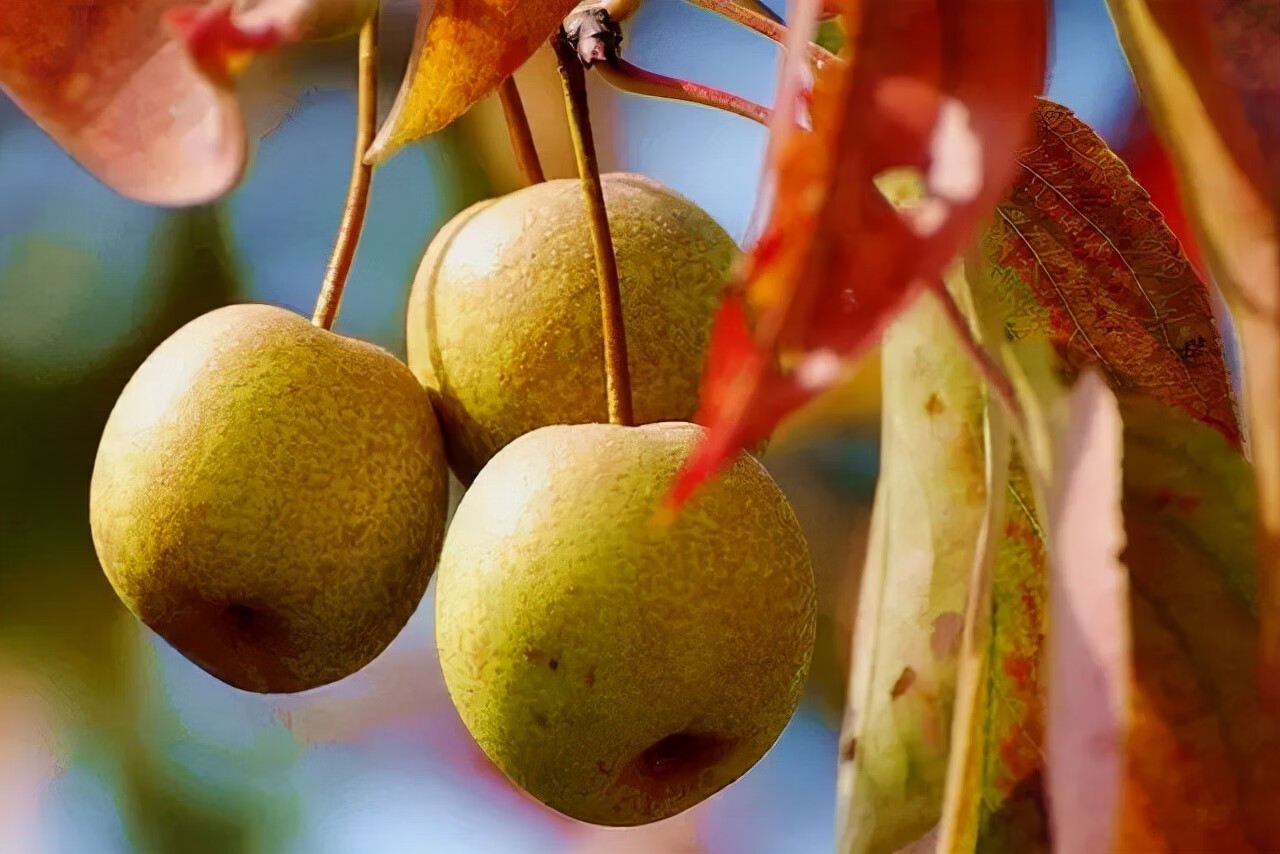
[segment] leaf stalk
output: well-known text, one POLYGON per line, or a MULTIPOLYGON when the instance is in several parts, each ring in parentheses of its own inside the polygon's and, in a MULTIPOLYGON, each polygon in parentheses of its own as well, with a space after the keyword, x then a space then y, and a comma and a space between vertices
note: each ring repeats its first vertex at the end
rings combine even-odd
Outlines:
POLYGON ((735 114, 767 127, 772 119, 772 110, 741 97, 712 87, 679 78, 670 77, 639 67, 619 57, 614 60, 595 64, 593 68, 605 81, 618 90, 644 96, 694 103, 735 114))

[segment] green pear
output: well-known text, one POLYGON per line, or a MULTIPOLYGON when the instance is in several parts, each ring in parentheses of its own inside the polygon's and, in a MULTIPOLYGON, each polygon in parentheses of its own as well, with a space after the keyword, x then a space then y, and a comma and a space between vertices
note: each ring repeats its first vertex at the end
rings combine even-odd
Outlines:
POLYGON ((442 546, 448 474, 441 435, 428 398, 407 367, 381 348, 318 328, 291 311, 264 305, 237 305, 212 311, 178 330, 149 356, 125 387, 107 422, 93 472, 89 505, 93 538, 101 564, 116 593, 134 614, 197 665, 236 688, 265 693, 300 691, 335 681, 367 665, 397 636, 421 600, 442 546))
MULTIPOLYGON (((453 471, 467 485, 496 452, 519 436, 545 425, 607 421, 601 313, 590 229, 580 181, 551 180, 469 208, 447 223, 430 244, 414 281, 407 312, 408 364, 434 397, 453 471)), ((699 387, 713 317, 731 265, 740 252, 732 238, 702 209, 656 182, 640 175, 609 173, 602 180, 619 273, 635 418, 638 423, 692 419, 697 412, 699 387)))
POLYGON ((673 816, 719 791, 750 769, 774 743, 798 706, 815 639, 815 583, 806 541, 783 493, 754 458, 742 452, 726 472, 699 491, 668 528, 655 519, 662 495, 704 431, 691 423, 662 423, 637 427, 598 424, 543 427, 516 440, 495 456, 463 497, 446 538, 437 578, 436 638, 446 686, 465 724, 485 753, 510 779, 547 805, 575 819, 610 826, 637 825, 673 816))

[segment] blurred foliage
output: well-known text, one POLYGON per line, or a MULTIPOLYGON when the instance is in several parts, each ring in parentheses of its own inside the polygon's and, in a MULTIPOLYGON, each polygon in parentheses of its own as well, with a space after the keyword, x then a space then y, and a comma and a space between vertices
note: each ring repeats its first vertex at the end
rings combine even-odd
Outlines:
POLYGON ((139 851, 233 854, 263 851, 262 830, 246 821, 243 804, 185 781, 157 750, 148 732, 135 652, 121 647, 121 632, 135 632, 99 569, 87 525, 88 487, 100 431, 115 399, 134 369, 159 342, 188 320, 234 299, 238 279, 217 208, 195 208, 167 214, 153 236, 150 269, 157 278, 158 301, 148 320, 111 356, 70 383, 49 385, 29 382, 23 375, 0 374, 0 442, 11 451, 0 457, 0 632, 4 653, 23 667, 43 675, 54 689, 51 705, 66 761, 80 761, 111 784, 117 795, 128 833, 139 851))

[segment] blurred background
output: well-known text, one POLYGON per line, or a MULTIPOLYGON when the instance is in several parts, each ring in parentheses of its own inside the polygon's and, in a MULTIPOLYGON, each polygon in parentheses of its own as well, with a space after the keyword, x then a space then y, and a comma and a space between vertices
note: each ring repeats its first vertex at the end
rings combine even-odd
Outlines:
MULTIPOLYGON (((100 430, 121 387, 148 352, 186 320, 229 301, 266 301, 310 313, 342 208, 352 149, 354 43, 346 42, 272 56, 257 63, 246 82, 251 123, 262 136, 248 180, 228 198, 212 207, 166 212, 126 202, 94 182, 7 101, 0 100, 0 852, 8 854, 393 854, 404 852, 507 854, 828 854, 833 847, 836 744, 858 575, 877 466, 878 369, 873 358, 849 383, 786 427, 764 459, 790 497, 811 541, 822 598, 822 624, 809 697, 772 752, 740 782, 688 814, 646 829, 608 832, 562 820, 512 789, 474 747, 447 700, 433 653, 431 591, 403 635, 371 667, 337 684, 288 699, 244 694, 217 682, 170 650, 122 610, 97 565, 87 525, 88 484, 100 430)), ((336 329, 404 354, 404 302, 418 259, 436 230, 463 206, 519 185, 497 103, 491 100, 445 132, 399 154, 375 176, 368 221, 336 329)), ((699 203, 740 240, 747 227, 765 143, 764 129, 736 117, 689 105, 618 95, 592 81, 591 98, 606 167, 647 173, 699 203)), ((1072 107, 1129 159, 1162 205, 1174 202, 1163 161, 1137 115, 1131 82, 1102 0, 1057 0, 1051 97, 1072 107)), ((773 44, 677 0, 652 0, 627 24, 625 56, 646 68, 723 87, 762 103, 770 103, 778 58, 773 44)), ((554 66, 544 50, 517 74, 550 177, 573 174, 554 66)), ((384 101, 389 104, 410 46, 417 2, 397 3, 384 15, 384 101)))

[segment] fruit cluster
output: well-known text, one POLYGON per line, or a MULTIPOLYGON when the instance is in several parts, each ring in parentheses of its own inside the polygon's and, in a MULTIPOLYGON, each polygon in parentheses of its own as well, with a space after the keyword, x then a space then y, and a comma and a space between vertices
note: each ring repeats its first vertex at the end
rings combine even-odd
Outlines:
POLYGON ((744 453, 666 525, 654 520, 660 499, 702 432, 692 423, 712 316, 738 247, 705 211, 647 178, 614 173, 603 180, 621 287, 637 427, 606 424, 602 331, 588 222, 578 181, 548 181, 465 210, 439 232, 422 261, 409 299, 408 367, 383 350, 329 331, 279 307, 239 304, 214 311, 182 327, 146 360, 125 388, 106 425, 93 473, 90 510, 94 543, 107 577, 128 609, 193 662, 233 687, 256 692, 296 692, 330 683, 362 669, 402 631, 436 572, 436 639, 445 682, 466 726, 496 766, 531 794, 570 817, 606 825, 635 825, 671 816, 721 789, 749 769, 773 744, 798 704, 815 638, 815 586, 807 546, 791 507, 759 462, 744 453), (468 487, 445 533, 449 466, 468 487))

